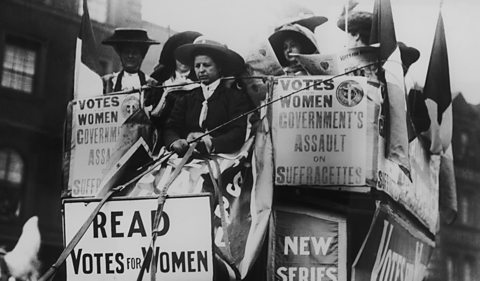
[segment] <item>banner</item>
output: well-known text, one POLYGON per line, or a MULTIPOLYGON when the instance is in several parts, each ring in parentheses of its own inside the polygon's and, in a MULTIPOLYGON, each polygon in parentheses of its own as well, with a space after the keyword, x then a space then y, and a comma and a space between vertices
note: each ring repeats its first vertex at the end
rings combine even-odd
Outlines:
POLYGON ((107 172, 107 166, 111 157, 114 153, 115 147, 121 136, 121 127, 125 120, 140 107, 140 95, 137 93, 126 95, 108 95, 76 100, 72 102, 71 129, 70 147, 66 149, 69 157, 68 189, 73 197, 94 196, 97 192, 103 177, 107 172))
POLYGON ((303 280, 346 281, 346 220, 338 216, 333 216, 321 211, 298 208, 286 208, 280 207, 274 210, 270 230, 269 253, 269 267, 267 280, 278 280, 299 281, 303 280))
POLYGON ((272 121, 275 167, 275 185, 304 185, 333 186, 340 185, 361 186, 365 184, 366 171, 367 123, 367 79, 363 77, 341 77, 319 84, 330 77, 323 76, 307 76, 303 77, 293 77, 279 78, 273 89, 273 99, 281 97, 308 86, 313 86, 308 89, 287 97, 272 105, 273 112, 272 121))
MULTIPOLYGON (((429 151, 425 149, 420 140, 416 137, 409 145, 409 154, 412 182, 404 173, 397 164, 387 159, 382 148, 378 152, 378 162, 376 188, 386 193, 412 213, 433 233, 437 233, 437 223, 439 212, 439 183, 438 179, 440 163, 440 156, 436 155, 430 155, 429 151)), ((385 138, 379 138, 379 147, 384 147, 385 143, 385 138)))
POLYGON ((413 225, 396 215, 390 207, 382 204, 377 209, 368 234, 352 266, 352 281, 384 281, 388 280, 409 281, 422 281, 427 273, 427 265, 434 247, 434 242, 419 231, 413 225))
MULTIPOLYGON (((213 154, 206 158, 195 158, 187 163, 168 189, 169 196, 179 194, 194 194, 202 192, 209 192, 214 194, 213 211, 213 220, 214 242, 224 258, 228 263, 236 268, 238 274, 243 278, 247 275, 260 253, 266 236, 271 209, 273 193, 273 184, 272 180, 273 166, 271 135, 267 132, 262 122, 256 133, 256 138, 251 137, 236 154, 213 154), (210 177, 208 165, 212 168, 218 187, 214 186, 210 177)), ((157 193, 163 188, 166 181, 174 170, 173 167, 182 159, 172 156, 167 164, 147 175, 140 180, 132 191, 135 196, 157 193)))
MULTIPOLYGON (((157 207, 157 198, 130 198, 126 199, 115 199, 106 203, 96 217, 92 224, 66 261, 67 280, 136 280, 144 255, 147 251, 151 240, 152 225, 157 207)), ((154 262, 158 264, 156 277, 160 280, 213 280, 213 258, 212 221, 210 205, 210 196, 205 194, 194 196, 168 197, 165 204, 158 237, 154 246, 154 262)), ((64 229, 65 241, 70 241, 96 205, 99 200, 81 201, 77 200, 64 201, 64 229)), ((143 280, 150 280, 150 274, 146 274, 143 280)))

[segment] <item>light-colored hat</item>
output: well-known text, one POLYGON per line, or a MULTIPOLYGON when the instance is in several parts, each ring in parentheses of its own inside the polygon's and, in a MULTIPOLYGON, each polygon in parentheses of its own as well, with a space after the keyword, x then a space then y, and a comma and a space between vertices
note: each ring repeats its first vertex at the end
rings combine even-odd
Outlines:
POLYGON ((289 24, 283 26, 278 30, 271 35, 268 39, 277 58, 279 62, 283 67, 289 64, 283 53, 283 43, 287 38, 291 38, 298 42, 302 47, 304 54, 312 54, 318 52, 317 43, 313 33, 309 29, 298 24, 289 24))
POLYGON ((223 75, 228 76, 241 73, 244 69, 245 63, 243 58, 237 53, 229 48, 224 44, 220 43, 205 36, 198 36, 193 43, 180 46, 176 49, 175 54, 176 59, 182 63, 193 67, 194 56, 198 54, 211 54, 216 63, 220 64, 223 71, 223 75))

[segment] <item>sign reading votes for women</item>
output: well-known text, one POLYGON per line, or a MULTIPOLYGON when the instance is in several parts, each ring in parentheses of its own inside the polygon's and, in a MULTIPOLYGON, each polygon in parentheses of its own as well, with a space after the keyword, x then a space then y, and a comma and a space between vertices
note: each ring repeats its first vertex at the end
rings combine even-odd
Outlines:
MULTIPOLYGON (((109 201, 104 205, 87 231, 66 261, 67 280, 122 280, 129 281, 137 279, 144 257, 150 245, 153 221, 157 207, 157 198, 130 198, 109 201)), ((158 280, 213 280, 213 250, 212 220, 209 195, 202 194, 189 197, 167 197, 157 239, 153 249, 153 261, 156 265, 156 276, 158 280)), ((86 204, 85 200, 71 199, 64 202, 64 229, 65 241, 69 242, 99 202, 93 200, 86 204)), ((144 276, 144 280, 150 280, 150 266, 144 276)))
POLYGON ((293 77, 279 78, 273 89, 273 98, 277 99, 305 87, 310 87, 273 104, 273 114, 272 119, 275 165, 275 185, 314 185, 318 186, 349 185, 364 185, 366 170, 367 108, 366 77, 341 77, 330 80, 325 76, 305 76, 303 77, 293 77))
POLYGON ((286 281, 320 280, 325 281, 341 281, 346 280, 346 223, 344 219, 336 216, 332 216, 316 211, 304 209, 297 209, 281 208, 274 211, 270 233, 270 251, 272 255, 269 259, 269 273, 268 280, 275 281, 279 280, 286 281))
POLYGON ((72 193, 72 197, 94 196, 97 192, 103 177, 106 173, 107 164, 121 135, 121 126, 127 118, 139 108, 140 104, 139 93, 126 95, 109 95, 77 100, 72 103, 71 130, 71 143, 68 188, 72 193))

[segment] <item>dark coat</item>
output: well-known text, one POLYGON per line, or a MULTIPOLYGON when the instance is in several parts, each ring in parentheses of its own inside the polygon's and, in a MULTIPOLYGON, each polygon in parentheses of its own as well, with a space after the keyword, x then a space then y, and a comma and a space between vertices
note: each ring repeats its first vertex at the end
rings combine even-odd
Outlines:
MULTIPOLYGON (((166 147, 169 147, 176 139, 186 139, 188 134, 192 132, 203 132, 204 130, 199 126, 198 122, 204 98, 201 88, 195 88, 176 101, 173 109, 167 121, 165 135, 164 135, 166 147)), ((238 90, 226 87, 225 83, 221 82, 209 99, 207 117, 204 124, 206 130, 211 130, 224 123, 246 112, 251 108, 251 104, 246 94, 238 90)), ((215 153, 231 153, 236 151, 241 148, 245 140, 247 124, 247 118, 245 117, 237 120, 221 129, 212 133, 212 142, 215 153)))

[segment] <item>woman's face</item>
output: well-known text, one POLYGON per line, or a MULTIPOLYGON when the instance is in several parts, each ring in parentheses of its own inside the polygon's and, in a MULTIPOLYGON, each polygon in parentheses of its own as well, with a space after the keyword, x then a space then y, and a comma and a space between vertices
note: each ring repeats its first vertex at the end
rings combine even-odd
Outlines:
POLYGON ((295 40, 291 38, 288 38, 284 41, 283 46, 283 52, 286 59, 290 62, 294 62, 296 61, 295 57, 291 56, 290 57, 290 53, 294 53, 301 54, 302 52, 302 48, 300 44, 295 40))
POLYGON ((216 80, 221 77, 221 71, 220 67, 216 64, 210 56, 206 55, 196 55, 194 59, 194 69, 197 77, 203 84, 208 85, 216 80))
POLYGON ((126 46, 122 46, 117 49, 123 68, 126 72, 133 73, 135 73, 139 71, 143 60, 143 56, 141 48, 137 46, 131 45, 124 45, 126 46))

